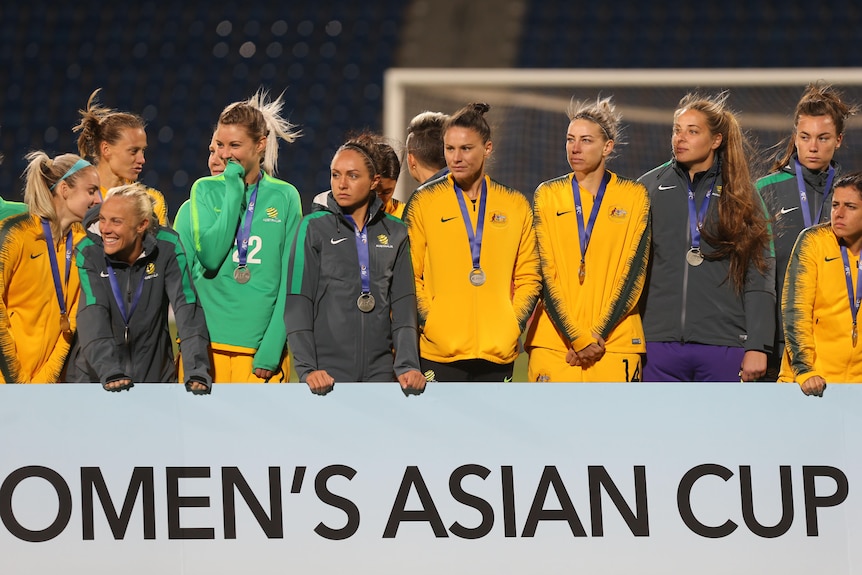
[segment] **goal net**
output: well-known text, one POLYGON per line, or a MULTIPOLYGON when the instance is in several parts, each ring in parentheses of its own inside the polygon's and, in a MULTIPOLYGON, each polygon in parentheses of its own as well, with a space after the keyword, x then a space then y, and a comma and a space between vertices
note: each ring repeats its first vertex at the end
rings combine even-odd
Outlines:
MULTIPOLYGON (((820 80, 830 83, 842 92, 846 101, 862 105, 862 69, 836 69, 588 70, 468 69, 388 69, 385 78, 384 111, 384 133, 392 142, 403 142, 410 118, 425 110, 453 113, 468 102, 483 101, 492 106, 486 117, 491 125, 494 150, 486 171, 496 180, 524 192, 530 199, 537 184, 570 171, 565 154, 566 110, 571 98, 593 100, 598 96, 611 96, 623 118, 623 144, 607 167, 622 176, 635 178, 671 158, 670 141, 673 112, 682 96, 691 90, 710 94, 729 89, 729 104, 758 153, 751 161, 754 175, 764 175, 776 144, 791 135, 793 110, 807 83, 820 80)), ((858 156, 862 148, 862 117, 853 117, 847 123, 844 143, 835 158, 846 169, 862 169, 858 156)), ((395 196, 404 200, 416 185, 404 167, 395 196)))

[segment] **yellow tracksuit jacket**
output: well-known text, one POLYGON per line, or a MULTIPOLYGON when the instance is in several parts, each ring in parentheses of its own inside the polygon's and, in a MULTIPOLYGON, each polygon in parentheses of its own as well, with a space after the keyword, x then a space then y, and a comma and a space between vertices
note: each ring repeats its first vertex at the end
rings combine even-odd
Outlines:
MULTIPOLYGON (((432 361, 449 362, 467 359, 481 359, 500 364, 513 362, 519 354, 519 338, 533 310, 540 291, 541 282, 531 208, 524 195, 485 176, 488 191, 480 263, 487 279, 482 286, 472 286, 469 276, 473 266, 468 236, 457 198, 452 175, 420 187, 409 199, 404 214, 408 229, 415 279, 420 328, 420 356, 432 361)), ((478 216, 477 205, 472 205, 464 195, 474 231, 478 216)))

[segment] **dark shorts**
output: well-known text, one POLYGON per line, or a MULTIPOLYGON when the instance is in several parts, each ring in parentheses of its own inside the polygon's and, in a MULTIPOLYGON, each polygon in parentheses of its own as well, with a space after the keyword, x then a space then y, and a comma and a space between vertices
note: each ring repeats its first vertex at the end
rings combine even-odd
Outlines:
POLYGON ((679 342, 646 342, 647 352, 643 370, 643 381, 650 382, 682 381, 689 382, 738 382, 740 378, 739 374, 745 349, 740 347, 731 347, 679 342))
POLYGON ((510 382, 513 376, 514 363, 500 364, 480 359, 461 360, 448 363, 437 362, 420 358, 420 366, 428 381, 449 382, 510 382), (428 371, 433 371, 433 377, 429 377, 428 371))

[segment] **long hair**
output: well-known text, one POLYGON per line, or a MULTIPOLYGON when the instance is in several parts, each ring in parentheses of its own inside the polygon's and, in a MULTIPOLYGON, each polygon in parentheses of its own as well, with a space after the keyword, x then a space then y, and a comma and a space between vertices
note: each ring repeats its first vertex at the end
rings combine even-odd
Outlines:
POLYGON ((777 157, 770 168, 770 172, 778 171, 788 165, 796 152, 795 141, 795 136, 799 121, 801 116, 827 116, 831 118, 835 126, 837 136, 842 136, 845 131, 845 121, 859 111, 858 105, 845 103, 842 99, 842 94, 830 85, 822 82, 814 82, 807 86, 797 105, 794 113, 792 134, 774 146, 778 148, 784 147, 783 154, 777 157))
POLYGON ((100 159, 101 155, 100 148, 103 141, 113 145, 119 140, 123 130, 128 128, 135 129, 145 129, 145 123, 141 116, 130 113, 117 111, 101 105, 96 101, 101 88, 98 88, 91 94, 84 110, 79 110, 80 122, 73 128, 73 132, 80 132, 77 143, 80 156, 89 159, 96 165, 100 159))
POLYGON ((85 170, 94 170, 94 166, 89 166, 64 177, 71 168, 82 158, 75 154, 65 154, 59 155, 52 159, 44 151, 34 151, 25 155, 28 163, 23 176, 25 180, 24 200, 30 213, 46 219, 50 222, 52 233, 57 238, 61 232, 59 218, 54 205, 53 199, 57 192, 56 186, 61 180, 65 180, 69 186, 74 187, 77 180, 85 170))
POLYGON ((729 259, 729 278, 738 294, 743 292, 748 268, 753 264, 759 272, 764 273, 768 266, 764 253, 770 242, 768 222, 764 207, 752 181, 748 159, 752 154, 751 147, 742 130, 736 116, 727 106, 728 91, 724 91, 714 96, 705 96, 691 92, 682 98, 674 115, 675 119, 686 110, 695 110, 703 113, 711 134, 721 134, 722 141, 715 153, 720 164, 722 188, 718 201, 718 220, 706 222, 701 232, 704 239, 717 249, 708 259, 729 259))
POLYGON ((268 92, 260 87, 248 100, 230 104, 221 112, 217 124, 228 125, 234 124, 243 126, 253 141, 257 142, 264 137, 268 138, 262 159, 262 168, 268 175, 274 175, 277 171, 278 147, 278 138, 291 143, 302 135, 301 131, 293 124, 281 116, 283 105, 282 95, 272 101, 268 101, 268 92))

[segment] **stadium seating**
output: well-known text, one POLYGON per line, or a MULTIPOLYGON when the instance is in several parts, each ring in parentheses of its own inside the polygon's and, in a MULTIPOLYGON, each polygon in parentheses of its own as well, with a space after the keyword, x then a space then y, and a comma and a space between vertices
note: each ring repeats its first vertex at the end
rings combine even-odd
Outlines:
MULTIPOLYGON (((408 2, 389 0, 356 3, 349 0, 289 4, 181 2, 166 11, 162 3, 142 2, 120 4, 88 1, 62 4, 37 1, 4 6, 0 20, 0 83, 4 92, 0 108, 0 141, 5 160, 0 167, 0 190, 7 199, 20 199, 24 153, 35 148, 57 153, 76 149, 71 129, 92 90, 101 86, 104 105, 140 113, 148 121, 149 148, 143 181, 164 191, 173 215, 195 179, 206 173, 206 149, 214 122, 224 104, 250 96, 259 85, 284 94, 286 114, 306 132, 294 146, 282 147, 278 173, 299 187, 307 207, 313 194, 328 188, 328 161, 347 133, 365 128, 381 130, 383 72, 394 64, 408 2)), ((680 4, 665 10, 663 3, 623 2, 590 4, 578 7, 561 0, 526 0, 518 66, 531 68, 810 67, 860 66, 862 52, 854 48, 862 4, 841 0, 816 9, 785 2, 680 4)), ((504 18, 508 12, 488 10, 488 18, 504 18)), ((469 54, 464 53, 463 66, 470 67, 469 54)), ((445 30, 433 30, 446 42, 445 30)))

